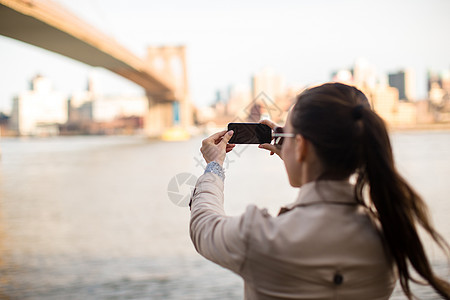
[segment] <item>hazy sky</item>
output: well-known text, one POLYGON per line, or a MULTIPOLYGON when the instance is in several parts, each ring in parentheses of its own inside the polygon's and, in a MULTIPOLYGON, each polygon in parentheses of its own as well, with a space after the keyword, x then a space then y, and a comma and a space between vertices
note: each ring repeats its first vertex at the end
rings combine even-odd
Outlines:
MULTIPOLYGON (((330 74, 333 70, 350 67, 356 58, 363 57, 376 66, 379 73, 392 72, 402 68, 411 68, 415 70, 418 96, 425 96, 426 69, 442 70, 450 68, 450 0, 390 0, 364 1, 360 0, 256 1, 231 0, 225 1, 192 1, 170 0, 163 1, 133 0, 58 0, 65 6, 80 17, 114 38, 138 55, 144 56, 147 45, 183 44, 187 46, 188 69, 192 100, 199 105, 206 105, 215 98, 215 90, 225 88, 232 84, 249 88, 251 75, 267 66, 285 76, 288 83, 296 86, 330 80, 330 74)), ((136 94, 143 93, 139 87, 105 70, 94 68, 50 52, 0 36, 0 109, 8 111, 14 94, 28 88, 30 79, 38 72, 52 79, 54 88, 67 94, 85 88, 88 75, 94 70, 102 91, 107 94, 136 94)))

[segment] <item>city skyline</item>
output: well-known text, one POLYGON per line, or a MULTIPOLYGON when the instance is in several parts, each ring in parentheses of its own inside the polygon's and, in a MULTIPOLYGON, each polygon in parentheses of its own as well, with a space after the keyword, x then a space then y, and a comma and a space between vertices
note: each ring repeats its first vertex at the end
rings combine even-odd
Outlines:
MULTIPOLYGON (((376 4, 361 4, 355 1, 344 1, 337 4, 330 1, 317 1, 317 3, 283 1, 277 6, 266 3, 240 3, 232 1, 229 5, 195 1, 190 5, 175 1, 168 3, 149 4, 133 0, 127 5, 114 1, 77 1, 76 5, 64 0, 59 2, 83 19, 114 38, 141 57, 147 45, 174 44, 186 44, 188 53, 188 68, 192 101, 199 106, 210 104, 214 99, 216 90, 228 85, 249 86, 251 76, 267 66, 286 76, 288 85, 306 85, 330 80, 330 72, 351 65, 359 57, 364 57, 377 67, 377 72, 385 74, 407 68, 415 69, 417 98, 425 98, 427 69, 439 71, 450 68, 450 42, 446 38, 445 28, 450 28, 450 21, 444 13, 450 10, 450 3, 443 1, 430 1, 426 3, 418 1, 382 1, 376 4)), ((93 70, 99 79, 102 92, 106 94, 143 94, 142 89, 105 70, 93 68, 38 48, 0 36, 0 46, 2 50, 0 80, 2 87, 0 94, 0 110, 9 111, 13 95, 26 88, 30 79, 39 72, 55 81, 55 89, 68 95, 85 87, 87 78, 93 70)))

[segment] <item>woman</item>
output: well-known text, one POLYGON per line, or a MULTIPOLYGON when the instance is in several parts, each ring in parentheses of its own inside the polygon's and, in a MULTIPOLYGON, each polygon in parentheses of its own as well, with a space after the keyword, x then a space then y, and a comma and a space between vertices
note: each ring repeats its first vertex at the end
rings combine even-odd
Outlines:
MULTIPOLYGON (((450 299, 450 284, 434 275, 418 234, 416 224, 421 226, 448 255, 449 246, 430 224, 425 203, 396 171, 387 130, 381 118, 371 110, 367 98, 357 88, 337 83, 330 83, 309 89, 299 95, 287 118, 282 146, 265 144, 259 147, 277 154, 283 159, 290 183, 294 187, 301 187, 297 200, 281 210, 279 216, 273 217, 252 205, 239 217, 226 217, 223 207, 224 174, 222 166, 226 153, 232 150, 234 145, 227 144, 233 133, 224 131, 215 134, 203 141, 201 151, 208 164, 204 174, 199 178, 191 200, 190 234, 197 251, 208 259, 238 274, 244 279, 246 299, 389 299, 398 277, 404 292, 409 299, 413 297, 409 284, 416 281, 410 274, 412 268, 445 299, 450 299), (356 184, 349 183, 352 175, 356 184)), ((276 125, 268 121, 262 121, 274 129, 276 125)))

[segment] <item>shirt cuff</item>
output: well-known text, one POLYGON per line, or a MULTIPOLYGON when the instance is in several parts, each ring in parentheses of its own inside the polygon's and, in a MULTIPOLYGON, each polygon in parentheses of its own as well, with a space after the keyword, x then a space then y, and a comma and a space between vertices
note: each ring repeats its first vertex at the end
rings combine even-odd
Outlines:
POLYGON ((205 172, 203 173, 211 172, 219 176, 222 180, 223 182, 225 179, 225 173, 223 167, 218 163, 214 161, 208 163, 205 169, 205 172))

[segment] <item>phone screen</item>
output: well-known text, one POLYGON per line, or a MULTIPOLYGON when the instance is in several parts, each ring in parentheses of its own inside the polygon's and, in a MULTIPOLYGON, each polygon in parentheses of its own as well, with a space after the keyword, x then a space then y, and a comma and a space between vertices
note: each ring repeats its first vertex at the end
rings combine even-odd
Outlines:
POLYGON ((228 123, 228 130, 232 130, 235 132, 229 142, 231 144, 257 144, 270 143, 272 139, 272 132, 271 128, 267 125, 259 123, 228 123))

